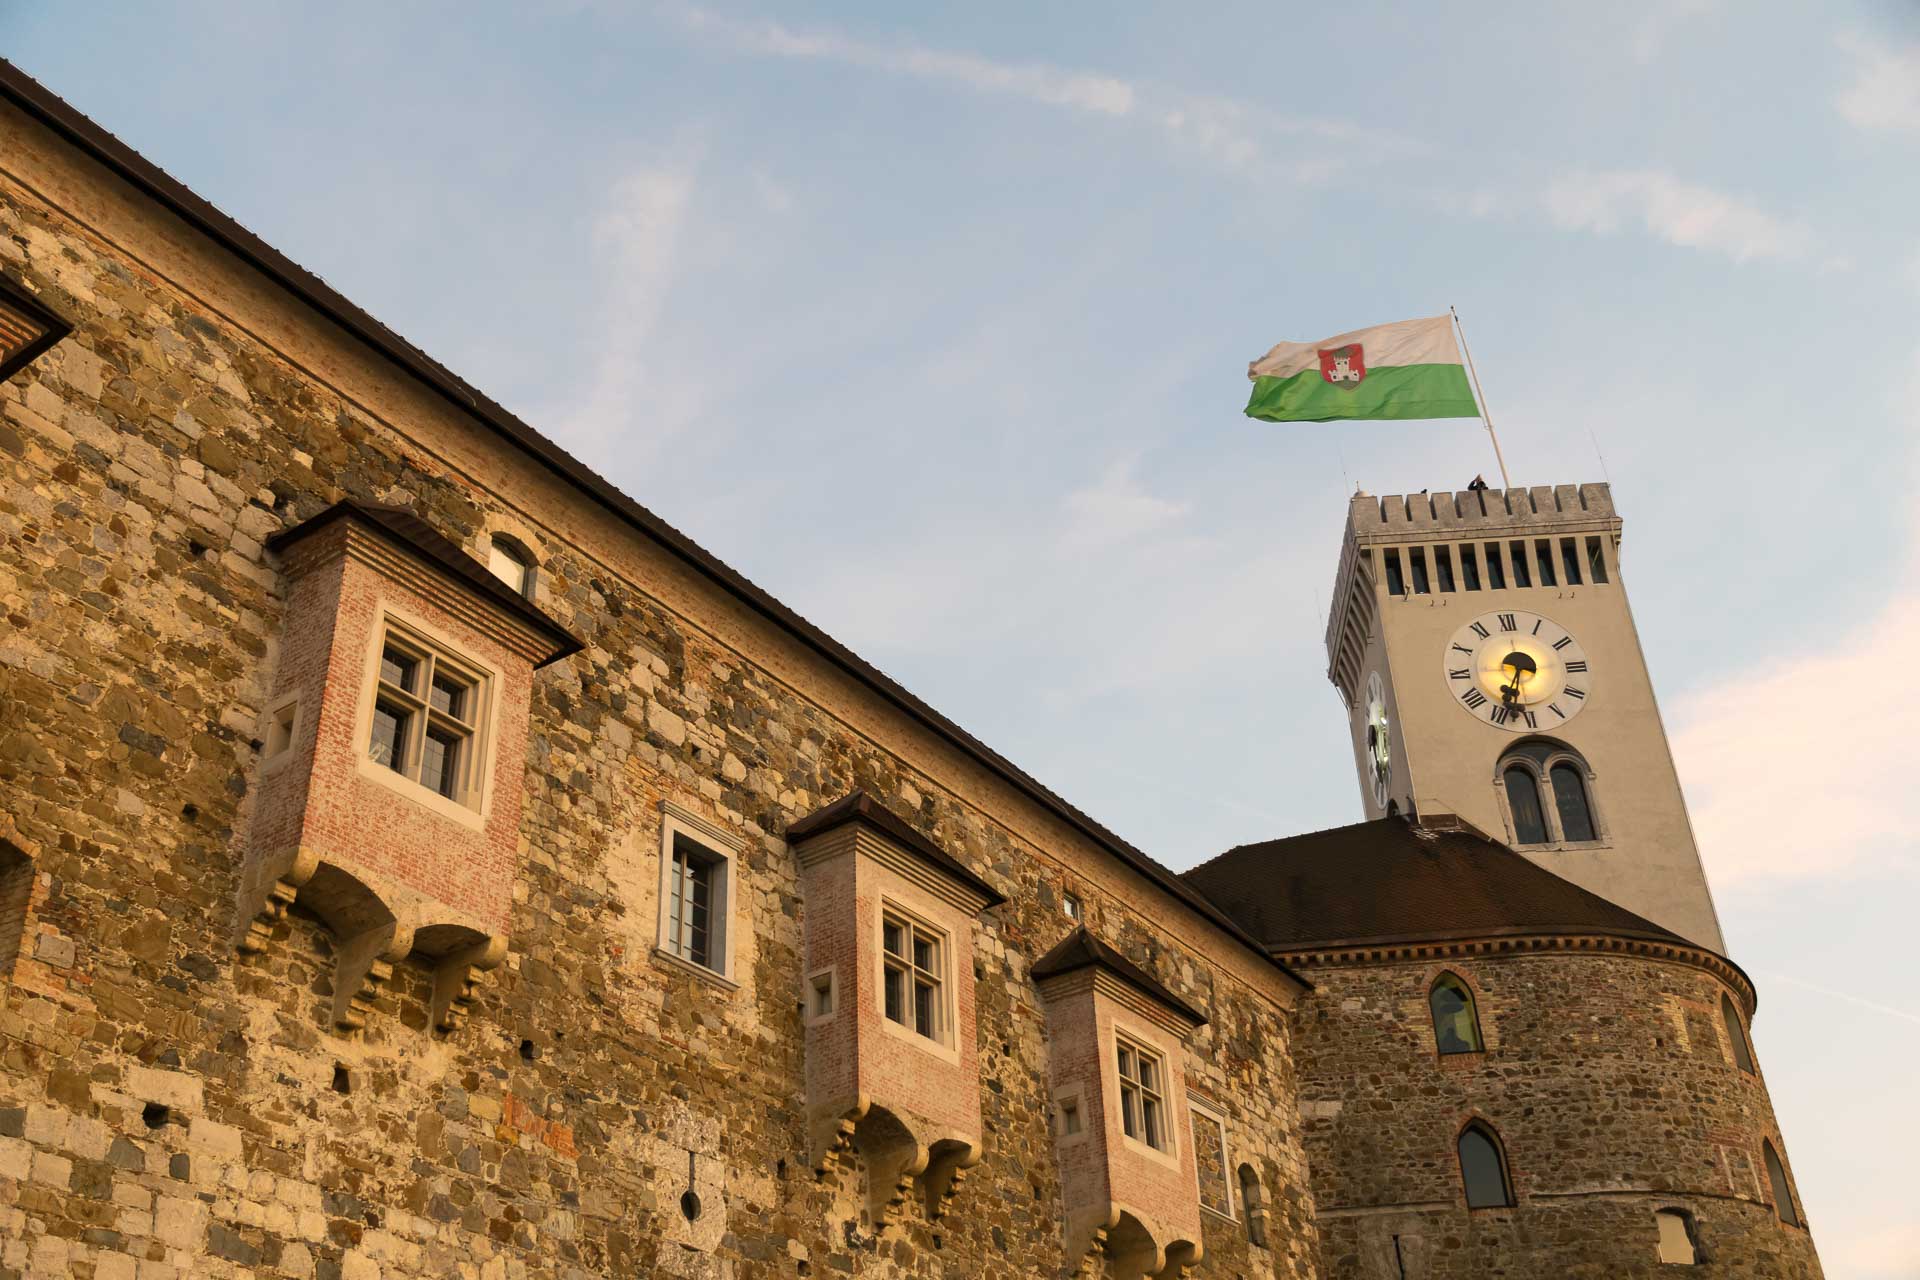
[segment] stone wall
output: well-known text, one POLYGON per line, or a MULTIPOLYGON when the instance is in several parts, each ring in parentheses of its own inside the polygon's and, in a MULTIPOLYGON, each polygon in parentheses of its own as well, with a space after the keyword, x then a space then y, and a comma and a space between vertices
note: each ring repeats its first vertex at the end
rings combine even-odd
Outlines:
POLYGON ((1710 1263, 1683 1274, 1749 1278, 1820 1275, 1809 1233, 1777 1221, 1761 1160, 1761 1142, 1769 1138, 1786 1158, 1762 1076, 1737 1070, 1718 1008, 1727 987, 1715 975, 1683 962, 1618 954, 1543 951, 1389 963, 1315 964, 1302 968, 1317 990, 1301 1007, 1296 1053, 1326 1277, 1342 1280, 1439 1280, 1496 1275, 1606 1278, 1658 1274, 1655 1210, 1674 1207, 1693 1214, 1710 1263), (1462 1127, 1476 1119, 1491 1125, 1504 1143, 1517 1203, 1512 1209, 1467 1210, 1454 1143, 1462 1127), (1442 971, 1459 975, 1474 992, 1485 1051, 1442 1056, 1437 1053, 1426 996, 1442 971))
POLYGON ((1226 1112, 1232 1158, 1262 1172, 1272 1249, 1250 1249, 1240 1224, 1208 1215, 1202 1276, 1310 1276, 1316 1247, 1290 1060, 1285 981, 1270 966, 771 623, 471 422, 12 108, 0 106, 0 264, 76 324, 74 335, 0 389, 0 802, 11 848, 34 857, 30 936, 0 1005, 0 1274, 195 1277, 951 1276, 1064 1274, 1060 1184, 1048 1131, 1046 1025, 1026 967, 1069 930, 1058 896, 1071 886, 1096 931, 1212 1019, 1189 1047, 1187 1076, 1226 1112), (284 640, 285 584, 262 540, 343 495, 406 504, 470 550, 507 527, 539 555, 540 603, 588 647, 535 677, 509 954, 451 1035, 428 1026, 429 970, 403 962, 355 1038, 331 1033, 332 935, 297 905, 258 957, 235 957, 232 908, 267 701, 284 640), (913 1207, 876 1235, 860 1187, 815 1178, 805 1155, 799 875, 781 836, 788 823, 858 786, 887 802, 1010 898, 983 917, 974 963, 985 1157, 941 1220, 913 1207), (740 837, 736 991, 654 961, 662 801, 697 812, 740 837))

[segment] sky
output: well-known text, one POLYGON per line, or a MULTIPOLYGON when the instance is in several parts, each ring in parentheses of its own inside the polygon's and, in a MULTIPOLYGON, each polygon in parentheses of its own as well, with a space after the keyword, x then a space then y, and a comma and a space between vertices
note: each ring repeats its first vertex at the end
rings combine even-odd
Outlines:
POLYGON ((1049 4, 622 4, 59 5, 0 0, 0 53, 597 468, 610 479, 1103 822, 1178 869, 1235 845, 1362 817, 1346 725, 1320 643, 1348 493, 1457 488, 1495 465, 1475 421, 1276 426, 1244 419, 1245 364, 1274 344, 1459 308, 1516 484, 1610 481, 1627 525, 1623 569, 1731 949, 1762 991, 1753 1034, 1828 1276, 1841 1280, 1920 1278, 1919 968, 1908 943, 1920 894, 1920 841, 1909 821, 1920 603, 1920 4, 1697 1, 1465 7, 1049 4))

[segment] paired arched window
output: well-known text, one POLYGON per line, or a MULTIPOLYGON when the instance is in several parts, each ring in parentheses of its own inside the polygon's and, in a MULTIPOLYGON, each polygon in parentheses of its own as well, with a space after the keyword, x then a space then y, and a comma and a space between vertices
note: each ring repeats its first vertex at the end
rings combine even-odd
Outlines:
POLYGON ((534 558, 521 544, 506 535, 493 534, 489 544, 488 568, 497 577, 520 595, 529 598, 533 595, 535 565, 534 558))
POLYGON ((1720 1003, 1722 1016, 1730 1043, 1735 1064, 1741 1071, 1753 1074, 1756 1070, 1748 1041, 1738 1012, 1730 998, 1723 993, 1720 1003))
POLYGON ((1800 1226, 1801 1223, 1784 1167, 1770 1139, 1763 1139, 1763 1157, 1775 1205, 1777 1215, 1782 1222, 1792 1226, 1800 1226))
POLYGON ((1509 750, 1500 760, 1497 775, 1504 796, 1515 843, 1522 846, 1557 842, 1588 843, 1601 838, 1589 788, 1589 772, 1584 761, 1565 744, 1546 739, 1527 739, 1509 750))
POLYGON ((1457 1140, 1457 1151, 1467 1203, 1470 1209, 1505 1207, 1515 1204, 1503 1150, 1496 1134, 1484 1123, 1475 1121, 1462 1130, 1457 1140))
POLYGON ((1262 1188, 1257 1174, 1251 1164, 1243 1163, 1238 1170, 1238 1178, 1242 1208, 1249 1242, 1257 1247, 1267 1247, 1266 1219, 1267 1215, 1262 1188))
POLYGON ((1479 1052, 1484 1048, 1477 1018, 1477 1011, 1472 994, 1463 981, 1452 973, 1442 973, 1432 984, 1428 995, 1437 1050, 1442 1055, 1479 1052))

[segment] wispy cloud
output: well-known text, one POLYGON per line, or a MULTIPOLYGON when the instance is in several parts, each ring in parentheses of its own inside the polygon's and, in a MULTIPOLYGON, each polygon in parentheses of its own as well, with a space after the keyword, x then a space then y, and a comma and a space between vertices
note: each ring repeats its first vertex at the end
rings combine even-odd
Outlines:
POLYGON ((1793 259, 1805 257, 1814 240, 1805 228, 1775 216, 1738 198, 1659 170, 1614 170, 1572 172, 1552 182, 1543 197, 1549 218, 1562 229, 1611 235, 1633 225, 1670 244, 1722 254, 1740 263, 1753 259, 1793 259))
POLYGON ((1135 474, 1137 460, 1128 458, 1115 462, 1095 483, 1072 492, 1064 499, 1066 522, 1061 542, 1078 550, 1105 547, 1159 531, 1186 515, 1189 505, 1153 495, 1142 488, 1135 474))
POLYGON ((1018 98, 1037 104, 1146 129, 1174 150, 1233 172, 1305 182, 1325 181, 1336 172, 1406 150, 1409 143, 1398 135, 1338 119, 1286 115, 1217 95, 1194 93, 1147 83, 1102 71, 1067 68, 1036 62, 1009 62, 911 43, 880 43, 826 30, 802 30, 771 20, 739 19, 698 5, 669 3, 660 12, 690 32, 741 53, 788 59, 819 61, 956 86, 977 93, 1018 98), (1306 146, 1315 140, 1338 146, 1306 146))
POLYGON ((1892 45, 1858 33, 1847 33, 1837 37, 1838 46, 1855 60, 1854 79, 1839 95, 1836 106, 1844 119, 1862 129, 1920 132, 1920 44, 1892 45))

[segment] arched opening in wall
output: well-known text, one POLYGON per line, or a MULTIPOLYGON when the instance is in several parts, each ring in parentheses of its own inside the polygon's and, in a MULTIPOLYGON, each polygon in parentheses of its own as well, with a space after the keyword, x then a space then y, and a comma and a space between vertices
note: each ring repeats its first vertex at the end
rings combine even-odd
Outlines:
POLYGON ((1495 777, 1516 846, 1556 843, 1586 844, 1600 841, 1604 834, 1593 799, 1592 774, 1584 759, 1564 743, 1548 738, 1528 738, 1510 748, 1498 761, 1495 777))
POLYGON ((1514 1202, 1504 1151, 1497 1136, 1490 1127, 1476 1120, 1461 1131, 1457 1141, 1457 1151, 1467 1203, 1470 1209, 1510 1207, 1514 1202))
POLYGON ((1502 773, 1516 843, 1522 845, 1547 843, 1549 839, 1537 780, 1531 769, 1519 764, 1506 766, 1502 773))
POLYGON ((491 536, 489 544, 488 567, 493 574, 519 594, 530 599, 534 593, 535 571, 536 561, 530 552, 517 540, 507 535, 495 533, 491 536))
POLYGON ((1722 993, 1720 1004, 1723 1021, 1725 1025, 1734 1061, 1739 1070, 1751 1074, 1756 1070, 1750 1047, 1738 1012, 1730 998, 1722 993))
POLYGON ((1563 839, 1572 842, 1591 842, 1597 838, 1582 771, 1574 764, 1562 761, 1553 765, 1550 771, 1550 783, 1553 791, 1563 839))
POLYGON ((1763 1139, 1763 1157, 1777 1214, 1781 1222, 1791 1226, 1802 1226, 1784 1167, 1770 1139, 1763 1139))
POLYGON ((26 853, 5 839, 0 839, 0 982, 9 982, 23 946, 34 881, 34 862, 26 853))
POLYGON ((1267 1247, 1267 1214, 1262 1187, 1257 1173, 1250 1163, 1242 1163, 1237 1172, 1241 1203, 1249 1242, 1254 1246, 1263 1248, 1267 1247))
POLYGON ((1435 979, 1430 989, 1429 1000, 1437 1051, 1442 1055, 1481 1052, 1484 1047, 1477 1016, 1477 1007, 1470 990, 1459 977, 1451 973, 1444 973, 1435 979))
POLYGON ((1660 1209, 1655 1214, 1658 1237, 1658 1261, 1664 1264, 1695 1265, 1705 1260, 1698 1245, 1696 1222, 1691 1213, 1679 1209, 1660 1209))

